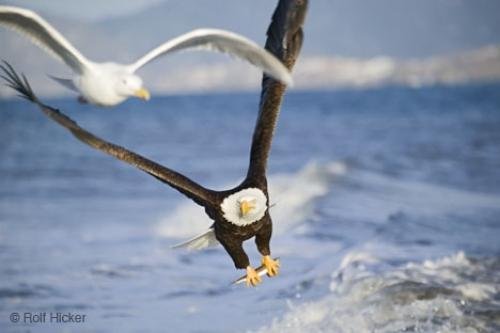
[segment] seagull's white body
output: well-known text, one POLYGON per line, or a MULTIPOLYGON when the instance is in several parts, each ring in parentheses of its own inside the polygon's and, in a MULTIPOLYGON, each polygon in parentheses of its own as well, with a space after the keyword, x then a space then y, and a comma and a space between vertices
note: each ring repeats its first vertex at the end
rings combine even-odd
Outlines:
MULTIPOLYGON (((142 85, 142 80, 138 77, 127 71, 125 66, 114 63, 93 63, 84 73, 75 75, 71 81, 75 89, 79 92, 86 102, 103 106, 111 106, 119 104, 128 98, 126 86, 131 86, 130 90, 133 95, 137 95, 137 91, 141 91, 142 85), (124 92, 120 94, 120 88, 123 88, 124 92), (118 80, 126 80, 127 84, 118 80)), ((143 98, 147 98, 145 95, 143 98)))
POLYGON ((57 81, 67 87, 80 93, 84 100, 97 105, 106 106, 112 106, 120 103, 132 96, 148 100, 149 94, 143 87, 141 78, 134 73, 146 64, 163 55, 185 49, 202 49, 231 54, 256 66, 272 77, 286 84, 291 84, 292 80, 289 72, 283 64, 270 53, 245 37, 228 31, 215 29, 199 29, 189 32, 164 43, 152 50, 132 64, 127 65, 109 62, 105 63, 96 63, 86 58, 44 19, 32 11, 18 7, 6 6, 0 6, 0 24, 13 29, 25 35, 43 49, 68 65, 74 71, 74 76, 70 79, 53 78, 57 81))

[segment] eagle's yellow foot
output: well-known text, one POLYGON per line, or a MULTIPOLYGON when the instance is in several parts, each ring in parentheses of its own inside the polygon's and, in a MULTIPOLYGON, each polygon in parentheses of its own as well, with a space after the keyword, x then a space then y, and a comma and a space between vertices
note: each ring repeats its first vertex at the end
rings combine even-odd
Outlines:
POLYGON ((268 255, 262 257, 262 264, 266 267, 268 276, 271 277, 278 275, 279 271, 280 263, 279 265, 279 260, 274 260, 268 255))
POLYGON ((258 284, 262 282, 261 278, 255 270, 250 266, 249 265, 246 269, 247 273, 246 278, 246 284, 249 288, 251 286, 255 286, 258 284))

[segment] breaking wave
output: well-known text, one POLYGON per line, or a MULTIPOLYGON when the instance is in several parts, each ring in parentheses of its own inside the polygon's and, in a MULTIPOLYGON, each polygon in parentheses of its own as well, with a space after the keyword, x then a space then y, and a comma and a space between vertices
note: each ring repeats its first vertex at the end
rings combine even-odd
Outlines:
POLYGON ((411 263, 377 274, 375 267, 380 263, 372 254, 363 252, 350 252, 344 257, 339 269, 333 273, 329 294, 322 299, 297 306, 289 303, 289 309, 283 317, 260 329, 260 333, 283 332, 456 332, 497 332, 500 328, 500 277, 497 273, 500 266, 500 258, 469 258, 462 252, 435 260, 429 260, 419 263, 411 263))

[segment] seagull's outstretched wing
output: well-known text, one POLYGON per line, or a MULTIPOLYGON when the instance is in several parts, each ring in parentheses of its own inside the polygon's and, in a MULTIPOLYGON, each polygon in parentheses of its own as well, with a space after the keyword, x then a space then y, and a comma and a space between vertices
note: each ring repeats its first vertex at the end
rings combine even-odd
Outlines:
POLYGON ((106 141, 98 137, 79 126, 76 122, 58 110, 43 104, 34 93, 24 75, 20 78, 14 70, 8 63, 4 62, 5 65, 0 65, 5 75, 1 75, 8 85, 19 93, 19 96, 38 105, 42 112, 60 125, 66 128, 79 140, 94 148, 102 151, 116 158, 132 165, 142 170, 176 189, 190 198, 197 203, 203 206, 214 201, 214 192, 203 187, 181 174, 163 166, 142 156, 122 147, 106 141))
POLYGON ((242 59, 251 63, 263 70, 267 74, 286 84, 290 85, 292 81, 291 75, 285 66, 273 55, 252 41, 242 36, 228 31, 215 29, 197 29, 170 40, 152 50, 132 64, 128 66, 129 70, 133 72, 146 64, 162 55, 181 50, 188 49, 202 49, 226 53, 242 59))
MULTIPOLYGON (((303 38, 302 28, 307 10, 307 0, 280 0, 280 1, 273 15, 272 20, 267 32, 267 39, 265 48, 283 62, 290 71, 293 68, 301 49, 303 38)), ((248 177, 261 177, 265 175, 268 157, 276 124, 279 114, 283 95, 286 87, 279 82, 264 74, 262 84, 262 88, 259 114, 253 136, 250 157, 250 163, 248 173, 248 177)))
POLYGON ((21 8, 9 6, 0 6, 0 24, 26 35, 32 42, 65 63, 75 71, 80 74, 89 66, 90 62, 55 29, 46 21, 41 17, 32 11, 21 8))

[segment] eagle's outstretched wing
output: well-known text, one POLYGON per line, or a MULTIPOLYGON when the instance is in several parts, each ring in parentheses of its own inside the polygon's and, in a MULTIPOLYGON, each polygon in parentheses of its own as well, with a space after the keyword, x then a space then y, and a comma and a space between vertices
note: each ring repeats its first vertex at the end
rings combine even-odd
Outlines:
MULTIPOLYGON (((278 5, 273 15, 272 20, 267 32, 267 39, 265 48, 283 62, 288 69, 292 69, 299 54, 302 45, 303 35, 302 29, 307 9, 308 0, 281 0, 278 5)), ((276 124, 280 109, 282 99, 286 86, 265 74, 262 81, 262 88, 259 114, 253 136, 250 157, 250 163, 247 177, 264 177, 266 170, 268 157, 276 124)))
POLYGON ((0 65, 5 75, 1 75, 8 85, 19 93, 19 96, 28 100, 36 104, 45 115, 70 131, 76 138, 92 147, 117 158, 138 168, 153 176, 159 180, 171 186, 187 196, 197 203, 203 206, 208 203, 213 202, 214 192, 201 186, 188 178, 177 172, 161 165, 125 148, 106 141, 98 137, 81 127, 73 120, 58 110, 44 104, 39 100, 32 90, 25 76, 20 77, 8 63, 4 61, 4 65, 0 65))

